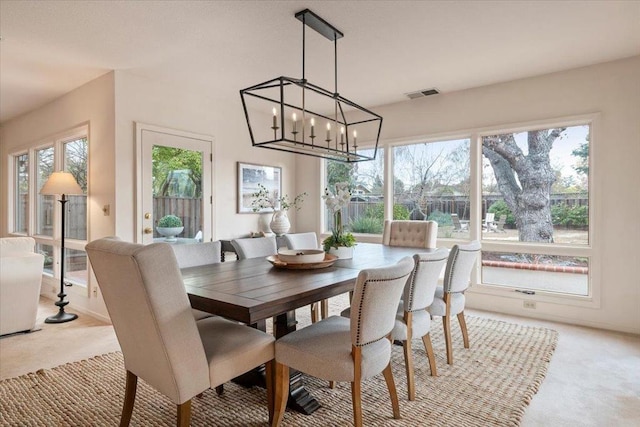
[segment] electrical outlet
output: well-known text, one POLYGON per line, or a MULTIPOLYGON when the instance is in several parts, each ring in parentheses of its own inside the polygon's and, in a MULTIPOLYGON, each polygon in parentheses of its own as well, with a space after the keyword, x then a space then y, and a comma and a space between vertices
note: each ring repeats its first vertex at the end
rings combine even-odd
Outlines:
POLYGON ((523 301, 523 307, 529 309, 536 309, 536 302, 534 301, 523 301))

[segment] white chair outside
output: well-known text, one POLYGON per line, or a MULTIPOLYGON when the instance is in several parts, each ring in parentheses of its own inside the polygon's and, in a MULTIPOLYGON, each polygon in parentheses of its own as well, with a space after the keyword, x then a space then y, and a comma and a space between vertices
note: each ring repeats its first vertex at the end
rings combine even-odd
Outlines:
POLYGON ((144 245, 123 242, 116 238, 105 238, 88 243, 86 250, 99 285, 123 355, 126 374, 126 388, 120 426, 128 426, 133 413, 138 377, 142 379, 177 405, 177 425, 187 427, 190 423, 192 398, 264 363, 267 368, 267 406, 272 420, 272 362, 274 355, 274 337, 255 329, 218 317, 212 317, 196 322, 192 316, 178 265, 170 245, 163 243, 144 245))
POLYGON ((448 364, 452 364, 453 360, 450 322, 451 316, 456 315, 458 319, 462 333, 464 347, 469 349, 469 339, 464 315, 465 301, 464 291, 468 288, 472 271, 481 249, 480 241, 474 241, 465 245, 455 245, 451 248, 447 262, 444 279, 443 287, 437 287, 433 303, 427 309, 432 316, 442 316, 448 364))
POLYGON ((275 394, 273 426, 278 426, 283 418, 287 399, 289 384, 289 369, 292 368, 328 381, 347 381, 351 383, 355 427, 362 426, 361 381, 383 372, 391 398, 394 418, 400 418, 397 394, 390 365, 391 349, 390 334, 394 327, 396 310, 404 287, 413 269, 414 263, 412 258, 406 257, 393 266, 362 270, 357 277, 353 298, 354 316, 350 319, 338 316, 333 316, 284 336, 276 342, 276 365, 275 394))

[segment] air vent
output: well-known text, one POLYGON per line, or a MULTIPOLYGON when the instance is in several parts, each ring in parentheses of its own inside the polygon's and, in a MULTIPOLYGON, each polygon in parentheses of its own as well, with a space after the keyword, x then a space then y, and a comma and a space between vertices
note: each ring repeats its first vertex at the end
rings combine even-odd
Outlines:
POLYGON ((414 92, 404 94, 410 99, 414 99, 438 94, 441 93, 435 88, 430 88, 432 89, 427 89, 421 90, 414 92))

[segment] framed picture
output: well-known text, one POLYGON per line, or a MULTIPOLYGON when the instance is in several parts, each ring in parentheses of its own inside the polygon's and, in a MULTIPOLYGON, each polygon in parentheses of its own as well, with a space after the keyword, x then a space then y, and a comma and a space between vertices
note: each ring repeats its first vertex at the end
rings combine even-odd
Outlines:
MULTIPOLYGON (((238 162, 238 175, 237 179, 238 185, 238 213, 254 213, 251 206, 252 198, 252 194, 259 192, 259 184, 263 185, 275 197, 279 197, 282 191, 282 186, 281 175, 282 171, 280 167, 251 164, 238 162)), ((268 208, 257 212, 270 212, 268 208)))

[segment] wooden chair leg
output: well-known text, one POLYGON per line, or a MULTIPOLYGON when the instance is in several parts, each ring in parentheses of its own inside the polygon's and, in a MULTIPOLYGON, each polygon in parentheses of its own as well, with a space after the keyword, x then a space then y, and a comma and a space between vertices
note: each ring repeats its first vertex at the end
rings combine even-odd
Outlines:
POLYGON ((331 389, 335 389, 335 383, 337 382, 333 381, 329 381, 329 386, 331 389))
POLYGON ((323 319, 327 319, 325 318, 329 317, 329 303, 328 299, 325 299, 321 301, 321 318, 323 319))
POLYGON ((394 418, 396 419, 400 419, 400 412, 398 398, 394 380, 393 377, 391 366, 389 363, 385 369, 384 369, 383 373, 391 399, 394 418))
POLYGON ((415 389, 414 370, 412 354, 412 348, 410 340, 406 340, 402 342, 403 344, 404 355, 405 363, 405 367, 407 379, 408 396, 408 400, 412 401, 415 400, 415 389))
POLYGON ((271 424, 272 427, 276 427, 280 425, 284 416, 285 411, 288 398, 289 386, 289 367, 285 365, 275 362, 274 370, 275 372, 275 377, 274 381, 275 385, 274 396, 274 407, 273 418, 271 424))
POLYGON ((362 427, 362 418, 361 395, 361 381, 355 381, 351 383, 352 401, 353 410, 354 418, 354 427, 362 427))
POLYGON ((352 358, 354 365, 354 380, 351 384, 352 399, 352 403, 354 419, 354 427, 362 427, 363 423, 362 418, 361 393, 361 373, 362 361, 361 348, 352 345, 352 358))
POLYGON ((444 333, 445 339, 447 358, 447 364, 453 364, 452 348, 451 335, 450 320, 450 316, 447 315, 442 317, 443 323, 444 333))
POLYGON ((316 303, 311 304, 311 321, 312 323, 316 323, 318 320, 318 307, 319 303, 316 302, 316 303))
POLYGON ((463 311, 456 315, 457 316, 460 326, 463 338, 464 348, 469 348, 470 347, 469 342, 468 333, 465 319, 463 311))
POLYGON ((223 394, 224 390, 224 386, 225 385, 221 384, 217 386, 216 385, 215 390, 217 395, 219 396, 223 394))
POLYGON ((189 400, 177 406, 177 427, 190 427, 191 409, 191 400, 189 400))
POLYGON ((272 360, 265 363, 265 377, 267 396, 267 401, 269 417, 269 424, 271 424, 273 420, 274 408, 274 363, 276 363, 272 360))
POLYGON ((128 427, 132 416, 137 388, 137 376, 130 372, 131 371, 126 371, 126 382, 125 397, 122 410, 120 425, 120 427, 128 427))
POLYGON ((428 359, 431 373, 431 376, 437 376, 437 372, 436 363, 435 357, 432 344, 429 332, 422 337, 422 339, 428 359))

